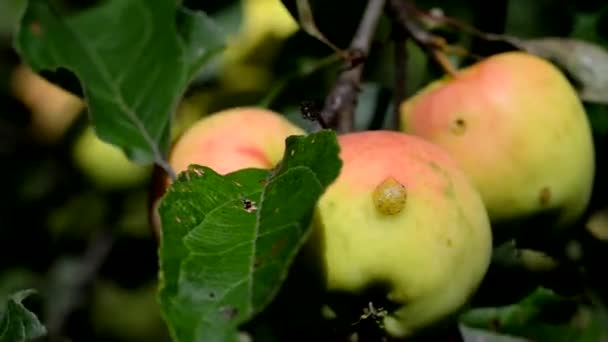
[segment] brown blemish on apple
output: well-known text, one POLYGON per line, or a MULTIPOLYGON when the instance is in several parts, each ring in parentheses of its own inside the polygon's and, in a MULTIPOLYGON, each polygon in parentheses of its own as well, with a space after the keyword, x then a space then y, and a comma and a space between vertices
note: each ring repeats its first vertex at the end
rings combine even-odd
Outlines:
POLYGON ((551 192, 549 188, 547 187, 543 187, 540 192, 539 197, 540 203, 544 206, 548 205, 551 199, 551 192))
POLYGON ((372 195, 375 207, 376 207, 377 211, 384 215, 393 215, 397 214, 403 210, 407 198, 405 187, 394 178, 393 177, 389 177, 376 187, 372 195))
POLYGON ((450 128, 451 132, 456 135, 460 135, 464 134, 467 128, 467 126, 466 122, 463 118, 459 117, 452 123, 452 124, 450 128))

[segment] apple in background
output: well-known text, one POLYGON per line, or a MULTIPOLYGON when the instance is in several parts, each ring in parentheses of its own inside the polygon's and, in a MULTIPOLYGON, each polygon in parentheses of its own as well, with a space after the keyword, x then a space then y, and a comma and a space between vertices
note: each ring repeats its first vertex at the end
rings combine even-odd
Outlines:
MULTIPOLYGON (((359 298, 377 284, 383 289, 381 302, 372 302, 375 308, 393 306, 382 320, 387 333, 394 337, 409 337, 458 313, 466 304, 481 282, 489 266, 492 248, 492 235, 489 219, 480 195, 454 160, 442 149, 417 137, 393 131, 367 131, 344 134, 338 137, 343 165, 340 175, 326 190, 317 204, 311 236, 303 250, 304 259, 314 268, 321 267, 325 286, 329 293, 345 293, 359 298)), ((340 308, 332 307, 333 311, 340 317, 340 308)), ((342 311, 346 316, 351 309, 342 311)))
POLYGON ((230 39, 222 55, 220 79, 223 86, 236 91, 265 91, 271 84, 274 74, 272 65, 285 40, 299 29, 299 25, 280 0, 242 0, 241 5, 242 19, 238 33, 230 39))
MULTIPOLYGON (((176 173, 184 172, 191 163, 206 166, 221 174, 225 174, 245 168, 254 168, 271 169, 282 159, 285 147, 285 139, 292 135, 304 135, 305 131, 278 113, 266 109, 253 107, 235 107, 207 115, 199 120, 186 130, 176 139, 169 156, 169 163, 176 173)), ((151 222, 155 232, 159 237, 160 229, 160 223, 157 210, 162 195, 171 182, 168 178, 163 176, 162 184, 159 190, 155 192, 151 209, 152 213, 151 222)))
POLYGON ((565 227, 577 220, 585 210, 590 199, 595 171, 594 148, 591 129, 583 106, 574 88, 556 66, 542 58, 522 52, 507 52, 491 56, 459 71, 454 78, 447 76, 433 82, 400 105, 401 131, 418 136, 443 148, 459 163, 481 193, 495 230, 495 236, 500 235, 506 240, 518 234, 515 229, 528 220, 537 219, 535 226, 565 227))
POLYGON ((36 137, 40 141, 53 143, 60 139, 77 117, 85 108, 85 103, 81 98, 48 81, 33 71, 25 65, 19 65, 13 72, 11 79, 11 90, 15 97, 25 104, 32 114, 32 130, 36 137))
POLYGON ((120 190, 144 184, 149 178, 152 171, 152 167, 138 164, 128 158, 123 150, 98 138, 91 124, 77 137, 72 149, 72 157, 75 165, 95 186, 102 190, 120 190))

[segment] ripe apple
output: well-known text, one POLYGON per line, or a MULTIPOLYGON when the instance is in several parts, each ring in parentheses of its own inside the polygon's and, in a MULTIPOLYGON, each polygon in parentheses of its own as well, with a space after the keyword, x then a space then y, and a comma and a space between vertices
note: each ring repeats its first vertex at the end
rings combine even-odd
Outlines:
POLYGON ((506 240, 516 234, 513 223, 540 218, 535 226, 565 227, 577 220, 586 208, 590 199, 595 170, 594 151, 591 128, 583 106, 574 88, 556 66, 544 59, 524 52, 507 52, 494 55, 459 71, 455 77, 446 76, 431 83, 400 105, 401 128, 403 132, 421 137, 441 147, 454 157, 472 180, 481 193, 495 230, 495 237, 500 233, 506 240))
MULTIPOLYGON (((459 312, 476 290, 489 266, 492 247, 492 235, 488 216, 479 193, 453 159, 442 149, 417 137, 393 131, 366 131, 343 134, 338 137, 343 165, 340 175, 326 190, 319 200, 315 213, 311 236, 303 250, 304 260, 314 260, 321 267, 326 289, 331 294, 346 294, 365 297, 368 290, 380 284, 384 290, 381 302, 371 303, 376 306, 385 306, 384 300, 395 308, 387 312, 383 322, 386 332, 395 337, 411 336, 459 312)), ((332 307, 339 317, 341 310, 332 307)))
MULTIPOLYGON (((191 163, 206 166, 221 174, 225 174, 245 168, 254 168, 271 169, 282 159, 285 146, 285 140, 288 136, 305 134, 304 130, 278 113, 263 108, 247 107, 236 107, 207 115, 196 122, 179 136, 171 149, 169 163, 176 173, 184 172, 191 163)), ((156 212, 160 197, 170 183, 169 179, 163 176, 162 186, 155 192, 152 207, 152 225, 158 237, 160 226, 159 218, 156 212)))
POLYGON ((275 166, 283 156, 285 140, 288 136, 304 134, 303 130, 281 115, 265 109, 250 107, 238 107, 211 114, 198 121, 184 132, 177 140, 172 148, 169 158, 169 163, 177 173, 186 170, 191 163, 210 167, 220 174, 224 174, 241 169, 252 167, 269 169, 275 166))

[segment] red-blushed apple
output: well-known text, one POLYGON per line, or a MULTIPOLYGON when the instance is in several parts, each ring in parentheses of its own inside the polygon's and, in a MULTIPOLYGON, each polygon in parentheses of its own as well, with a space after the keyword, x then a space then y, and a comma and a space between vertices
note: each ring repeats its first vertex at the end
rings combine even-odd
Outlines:
POLYGON ((188 129, 179 138, 172 148, 169 159, 169 163, 177 173, 184 171, 191 164, 197 164, 207 166, 220 174, 224 174, 241 169, 252 167, 269 169, 275 166, 283 156, 286 138, 291 135, 299 135, 304 134, 303 130, 279 114, 265 109, 250 107, 238 107, 215 113, 201 119, 188 129))
MULTIPOLYGON (((328 293, 345 293, 363 297, 368 289, 378 283, 385 287, 384 299, 398 307, 388 311, 383 319, 384 328, 389 335, 396 337, 410 336, 458 313, 466 304, 481 282, 489 266, 492 248, 492 234, 488 216, 479 193, 455 161, 442 149, 420 138, 393 131, 367 131, 343 134, 338 137, 343 165, 339 176, 326 190, 317 203, 310 238, 303 251, 304 259, 320 265, 328 293)), ((383 303, 371 303, 377 307, 383 303)))
MULTIPOLYGON (((235 107, 207 115, 196 122, 178 137, 171 149, 169 157, 169 164, 177 174, 184 171, 192 164, 196 164, 206 166, 221 174, 225 174, 245 168, 254 168, 271 169, 282 159, 285 146, 285 139, 292 135, 304 135, 305 131, 280 114, 270 110, 254 107, 235 107)), ((162 195, 171 182, 168 178, 163 176, 164 183, 154 195, 155 199, 152 205, 152 225, 156 234, 160 232, 160 225, 157 209, 162 195)))
MULTIPOLYGON (((546 216, 538 226, 564 227, 574 222, 586 210, 592 190, 595 168, 592 132, 582 103, 572 85, 557 67, 545 59, 523 52, 506 52, 491 56, 459 71, 455 77, 446 76, 428 85, 400 105, 401 131, 418 136, 443 148, 458 162, 480 191, 494 227, 504 223, 525 221, 535 217, 546 216)), ((510 239, 510 231, 494 231, 510 239)))

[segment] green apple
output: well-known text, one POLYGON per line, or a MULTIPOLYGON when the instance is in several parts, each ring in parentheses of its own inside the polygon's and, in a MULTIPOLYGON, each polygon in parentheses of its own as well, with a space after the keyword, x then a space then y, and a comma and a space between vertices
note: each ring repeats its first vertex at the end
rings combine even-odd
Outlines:
POLYGON ((368 289, 382 283, 384 299, 395 309, 389 309, 383 319, 384 328, 389 335, 400 338, 414 335, 428 327, 451 317, 465 306, 480 284, 489 266, 492 248, 492 235, 489 219, 480 195, 454 160, 442 149, 417 137, 393 131, 367 131, 344 134, 338 137, 343 165, 339 176, 326 190, 319 200, 315 213, 311 236, 303 251, 304 259, 320 265, 326 289, 329 293, 345 293, 356 296, 365 296, 368 289))
POLYGON ((103 190, 119 190, 144 184, 148 179, 151 173, 151 167, 138 164, 130 160, 121 149, 98 138, 94 130, 93 126, 89 125, 76 140, 72 152, 73 160, 77 168, 96 186, 103 190))

